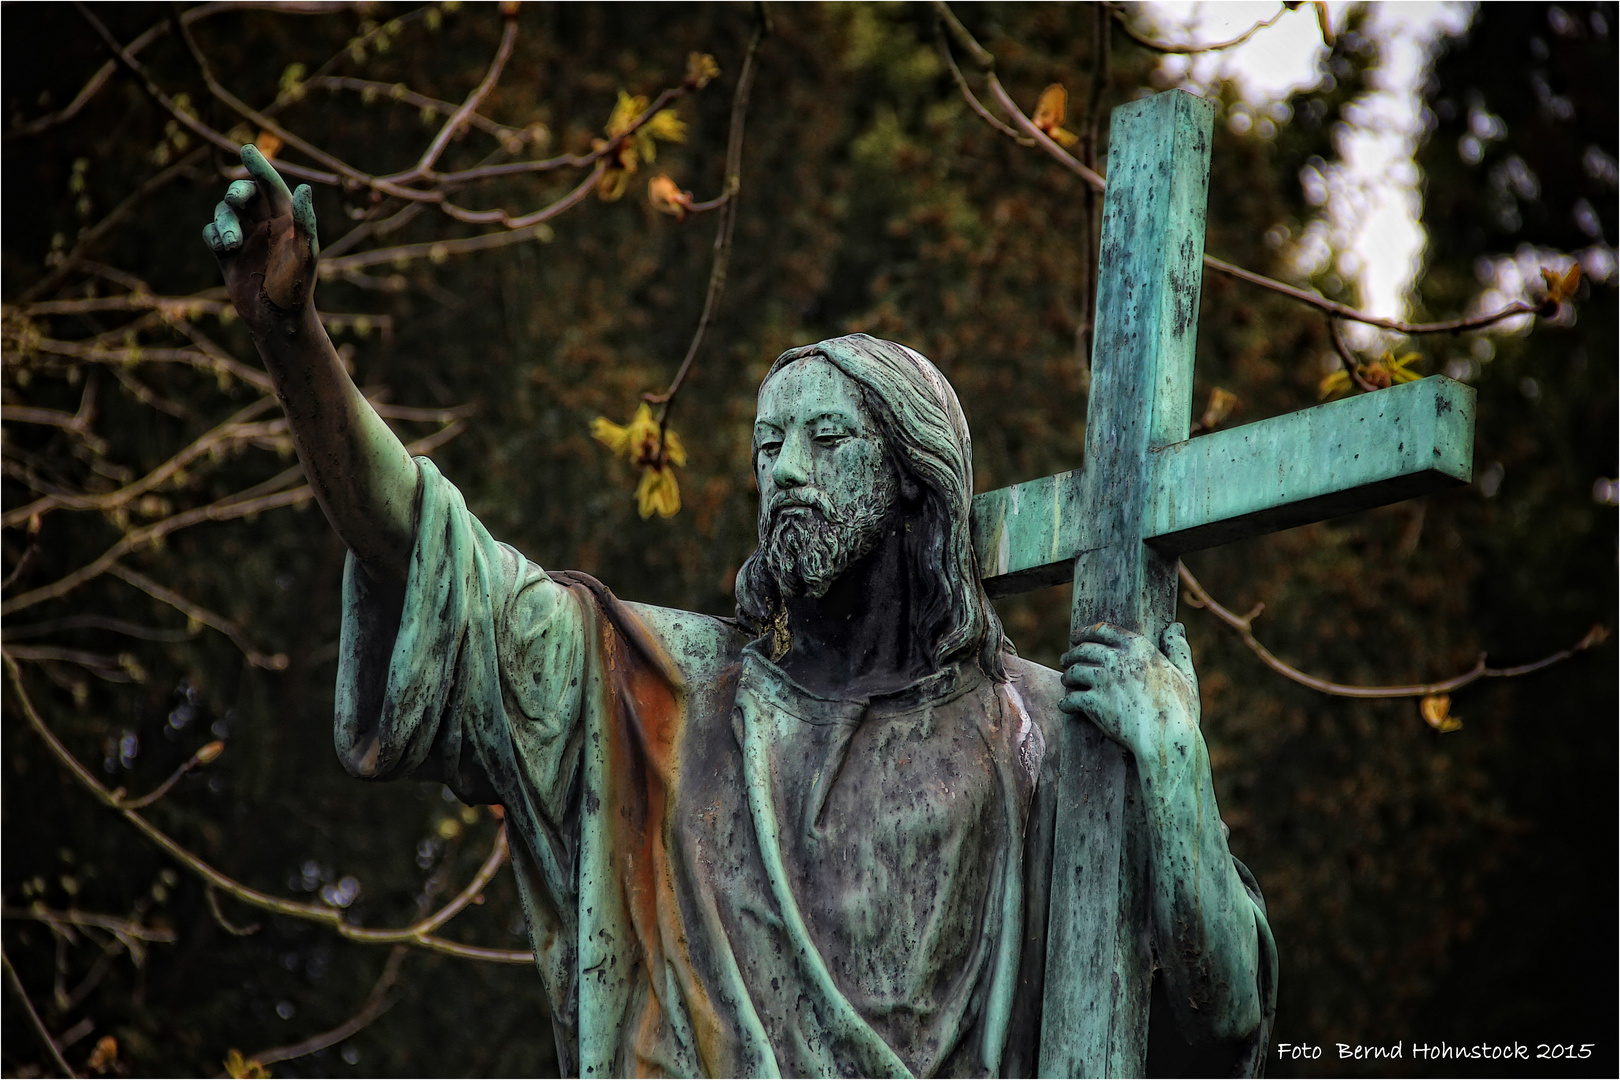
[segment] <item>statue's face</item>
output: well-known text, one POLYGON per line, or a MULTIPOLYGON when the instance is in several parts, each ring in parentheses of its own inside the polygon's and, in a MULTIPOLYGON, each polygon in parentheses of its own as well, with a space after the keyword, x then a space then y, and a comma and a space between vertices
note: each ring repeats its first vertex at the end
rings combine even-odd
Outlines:
POLYGON ((806 357, 776 372, 762 388, 754 431, 754 466, 760 494, 760 553, 783 595, 819 597, 850 565, 872 550, 896 504, 900 481, 880 429, 865 407, 857 384, 835 366, 818 357, 806 357))

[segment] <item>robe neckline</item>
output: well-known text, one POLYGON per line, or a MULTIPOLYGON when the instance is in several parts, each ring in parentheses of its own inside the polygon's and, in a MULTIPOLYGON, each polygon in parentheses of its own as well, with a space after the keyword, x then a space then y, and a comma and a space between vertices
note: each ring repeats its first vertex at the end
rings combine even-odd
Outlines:
POLYGON ((829 697, 805 688, 767 656, 763 638, 749 643, 742 650, 743 668, 742 677, 752 690, 774 706, 802 721, 813 724, 858 724, 865 716, 900 716, 948 703, 981 687, 987 678, 976 663, 954 662, 894 691, 849 698, 829 697))

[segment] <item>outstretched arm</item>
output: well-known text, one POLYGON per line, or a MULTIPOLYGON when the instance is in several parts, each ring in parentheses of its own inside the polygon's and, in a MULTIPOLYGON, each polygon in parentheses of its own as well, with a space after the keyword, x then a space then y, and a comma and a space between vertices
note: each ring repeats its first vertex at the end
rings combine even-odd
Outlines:
POLYGON ((231 299, 253 338, 288 418, 294 445, 322 510, 369 575, 380 584, 404 586, 414 537, 418 478, 417 467, 401 443, 354 385, 326 334, 313 303, 319 245, 309 186, 302 185, 292 193, 270 163, 250 144, 240 152, 252 179, 232 183, 203 236, 219 261, 231 299))
POLYGON ((1063 682, 1071 691, 1062 701, 1064 711, 1091 717, 1105 733, 1132 753, 1137 765, 1148 824, 1154 939, 1171 1006, 1183 1031, 1220 1041, 1248 1037, 1262 1021, 1259 968, 1262 961, 1256 912, 1230 854, 1216 804, 1208 754, 1199 729, 1199 700, 1191 656, 1180 623, 1165 632, 1163 653, 1143 636, 1101 623, 1082 634, 1080 643, 1063 658, 1063 682))

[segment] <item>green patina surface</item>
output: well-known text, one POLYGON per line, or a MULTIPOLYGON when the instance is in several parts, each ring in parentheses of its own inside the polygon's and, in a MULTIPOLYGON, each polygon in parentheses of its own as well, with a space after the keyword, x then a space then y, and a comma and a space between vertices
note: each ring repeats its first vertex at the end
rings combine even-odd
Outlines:
MULTIPOLYGON (((1145 536, 1166 553, 1179 554, 1434 492, 1472 481, 1474 389, 1441 376, 1433 377, 1177 443, 1154 451, 1145 536)), ((1084 536, 1080 516, 1080 469, 981 493, 974 500, 973 538, 977 560, 991 596, 1006 595, 1067 580, 1084 536)))
MULTIPOLYGON (((1075 562, 1071 640, 1078 640, 1086 627, 1103 620, 1157 641, 1174 617, 1174 567, 1142 544, 1142 519, 1150 493, 1149 449, 1187 438, 1191 407, 1192 363, 1201 275, 1213 105, 1188 94, 1175 91, 1120 107, 1112 113, 1109 178, 1103 217, 1092 389, 1078 502, 1080 553, 1075 562)), ((1045 1076, 1140 1075, 1145 1067, 1152 966, 1149 944, 1146 858, 1128 842, 1143 830, 1116 827, 1141 813, 1125 752, 1091 725, 1069 724, 1063 732, 1061 759, 1067 765, 1060 774, 1048 933, 1039 1071, 1045 1076), (1116 912, 1114 919, 1096 920, 1095 911, 1116 912)))
POLYGON ((1154 453, 1153 492, 1144 535, 1166 553, 1180 553, 1404 499, 1469 482, 1472 477, 1474 390, 1442 376, 1436 376, 1180 443, 1154 453))
MULTIPOLYGON (((1173 647, 1178 555, 1193 550, 1440 490, 1471 479, 1474 394, 1467 386, 1436 377, 1190 440, 1192 370, 1203 253, 1212 108, 1208 102, 1175 91, 1117 108, 1113 115, 1084 468, 980 494, 972 507, 975 556, 990 595, 1004 595, 1073 578, 1072 641, 1084 642, 1097 622, 1112 623, 1173 647)), ((1184 906, 1224 902, 1232 884, 1216 882, 1209 896, 1174 896, 1162 884, 1154 892, 1140 838, 1157 836, 1158 859, 1201 858, 1195 851, 1171 855, 1158 824, 1170 802, 1154 793, 1160 773, 1131 758, 1090 724, 1065 726, 1051 880, 1039 1069, 1044 1076, 1143 1075, 1146 1065, 1153 926, 1181 925, 1184 906)), ((1241 918, 1208 924, 1221 939, 1197 942, 1207 956, 1275 956, 1262 914, 1258 955, 1241 918)), ((1196 732, 1173 749, 1202 754, 1196 732)), ((1161 959, 1185 943, 1160 941, 1161 959)))

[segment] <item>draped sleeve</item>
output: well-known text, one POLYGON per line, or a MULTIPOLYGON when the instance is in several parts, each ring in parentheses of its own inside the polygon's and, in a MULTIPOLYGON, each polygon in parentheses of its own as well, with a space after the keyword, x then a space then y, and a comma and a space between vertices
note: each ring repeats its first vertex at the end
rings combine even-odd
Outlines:
POLYGON ((345 567, 335 729, 336 752, 348 772, 365 779, 387 780, 405 777, 441 781, 467 803, 501 803, 514 838, 513 859, 539 964, 558 1020, 566 1024, 577 948, 577 886, 579 774, 586 713, 584 683, 594 619, 579 591, 559 583, 509 545, 497 542, 467 509, 460 493, 426 458, 419 458, 418 522, 403 598, 378 586, 350 554, 345 567))

